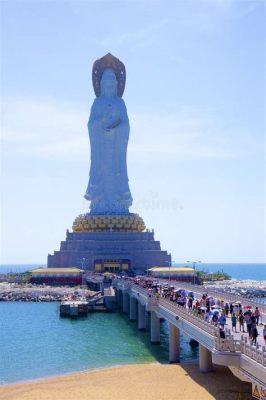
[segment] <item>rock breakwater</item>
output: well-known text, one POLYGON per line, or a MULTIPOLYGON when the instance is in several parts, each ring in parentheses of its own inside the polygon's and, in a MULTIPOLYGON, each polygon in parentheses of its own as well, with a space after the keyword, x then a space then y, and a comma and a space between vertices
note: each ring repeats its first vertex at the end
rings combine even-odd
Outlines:
POLYGON ((96 293, 86 289, 85 290, 79 287, 56 287, 43 285, 21 284, 4 283, 0 283, 0 301, 27 301, 40 302, 61 301, 71 299, 78 300, 83 297, 89 298, 96 293))
POLYGON ((242 280, 230 279, 232 280, 218 281, 203 285, 208 289, 213 289, 232 294, 240 295, 246 297, 250 298, 261 297, 266 297, 266 280, 260 280, 262 281, 254 280, 242 280))

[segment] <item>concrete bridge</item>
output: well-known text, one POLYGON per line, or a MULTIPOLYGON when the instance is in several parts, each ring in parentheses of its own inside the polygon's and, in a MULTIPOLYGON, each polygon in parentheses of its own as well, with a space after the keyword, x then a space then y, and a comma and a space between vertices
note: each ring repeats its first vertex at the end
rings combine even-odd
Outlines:
MULTIPOLYGON (((230 330, 226 329, 226 339, 221 339, 219 333, 219 328, 204 320, 200 317, 195 316, 191 310, 163 298, 158 299, 154 296, 146 289, 127 280, 118 279, 113 282, 113 286, 116 290, 117 301, 120 305, 123 312, 128 314, 130 320, 137 320, 139 330, 146 330, 147 326, 146 312, 150 313, 150 339, 152 343, 160 343, 160 320, 165 319, 169 324, 169 362, 178 363, 180 359, 180 332, 199 342, 199 368, 201 372, 207 372, 211 371, 213 367, 213 363, 229 367, 233 374, 237 376, 239 379, 257 384, 266 390, 266 347, 259 344, 255 346, 251 345, 247 338, 238 334, 232 334, 230 330)), ((226 302, 226 296, 223 296, 226 302)))

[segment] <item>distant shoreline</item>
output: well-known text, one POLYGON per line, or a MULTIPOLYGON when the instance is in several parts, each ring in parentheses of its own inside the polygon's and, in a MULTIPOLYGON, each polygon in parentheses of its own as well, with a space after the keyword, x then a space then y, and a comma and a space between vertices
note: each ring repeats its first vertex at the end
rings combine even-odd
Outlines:
MULTIPOLYGON (((0 282, 0 301, 39 302, 61 301, 77 292, 82 292, 81 286, 63 286, 35 285, 27 283, 16 283, 0 282)), ((266 299, 266 280, 236 279, 230 279, 232 280, 204 282, 204 286, 207 291, 212 289, 219 290, 220 293, 228 293, 240 295, 252 299, 264 302, 266 299)), ((86 289, 86 296, 89 297, 96 293, 86 289)), ((174 281, 177 286, 179 281, 174 281)), ((193 290, 193 284, 190 289, 193 290)))
MULTIPOLYGON (((251 279, 260 280, 265 279, 266 273, 266 263, 217 263, 219 262, 211 263, 206 263, 202 262, 201 264, 197 265, 197 269, 203 270, 206 272, 213 272, 218 270, 223 272, 229 275, 234 279, 251 279)), ((46 267, 46 263, 31 263, 29 264, 0 264, 0 274, 12 272, 24 272, 28 270, 40 267, 46 267)), ((179 263, 173 262, 173 266, 183 266, 187 263, 179 263)))

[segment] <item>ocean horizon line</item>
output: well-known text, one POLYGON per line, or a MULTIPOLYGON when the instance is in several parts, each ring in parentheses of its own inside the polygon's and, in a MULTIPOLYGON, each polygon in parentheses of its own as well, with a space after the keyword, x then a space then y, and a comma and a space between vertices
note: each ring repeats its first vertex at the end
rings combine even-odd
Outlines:
MULTIPOLYGON (((196 262, 196 265, 201 266, 199 265, 204 265, 208 264, 215 265, 223 264, 226 265, 230 264, 231 265, 235 264, 240 265, 246 265, 253 264, 262 265, 266 265, 266 261, 258 262, 251 261, 249 262, 243 262, 239 261, 235 262, 223 262, 217 261, 213 262, 210 261, 206 262, 196 262)), ((11 263, 0 263, 0 267, 3 266, 22 266, 41 265, 47 265, 47 263, 41 262, 20 263, 13 262, 11 263)), ((191 264, 194 262, 183 262, 173 261, 172 264, 182 265, 187 264, 191 264)))

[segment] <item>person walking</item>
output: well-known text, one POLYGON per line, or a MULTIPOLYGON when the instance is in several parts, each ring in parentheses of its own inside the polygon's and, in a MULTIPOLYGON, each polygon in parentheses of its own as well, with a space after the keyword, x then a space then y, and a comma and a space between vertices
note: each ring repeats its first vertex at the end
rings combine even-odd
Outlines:
POLYGON ((219 323, 221 328, 224 329, 224 327, 226 323, 226 318, 222 313, 219 318, 219 323))
POLYGON ((258 334, 258 332, 256 324, 253 324, 251 330, 252 340, 251 344, 253 345, 254 344, 256 345, 258 334))
POLYGON ((247 313, 244 318, 247 326, 247 331, 249 335, 249 339, 251 338, 251 334, 252 322, 250 313, 247 313))
POLYGON ((228 316, 229 310, 229 304, 227 303, 226 302, 224 307, 225 311, 227 317, 228 316))
POLYGON ((221 339, 225 339, 225 333, 223 329, 221 328, 219 329, 220 337, 221 339))
POLYGON ((233 313, 231 318, 232 326, 232 331, 233 331, 235 327, 235 331, 236 333, 236 328, 237 318, 235 314, 236 313, 233 313))
POLYGON ((245 332, 244 327, 244 317, 242 312, 240 312, 238 319, 239 320, 240 332, 243 331, 243 333, 245 332))
POLYGON ((254 313, 254 314, 256 321, 256 325, 260 324, 259 323, 260 312, 258 308, 259 307, 256 307, 254 313))
POLYGON ((188 308, 191 309, 193 304, 193 300, 192 297, 189 297, 188 302, 188 308))
POLYGON ((263 334, 264 339, 265 343, 266 346, 266 325, 264 325, 263 334))

